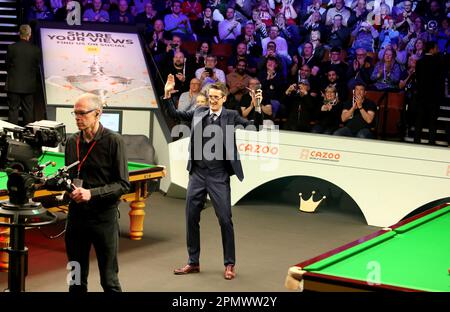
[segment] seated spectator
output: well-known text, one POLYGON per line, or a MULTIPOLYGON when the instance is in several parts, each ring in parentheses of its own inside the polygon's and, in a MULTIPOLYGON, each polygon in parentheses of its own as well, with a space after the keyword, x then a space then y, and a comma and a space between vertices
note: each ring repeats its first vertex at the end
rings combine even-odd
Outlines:
POLYGON ((195 71, 195 77, 200 80, 201 84, 201 88, 203 89, 209 84, 219 81, 225 84, 226 82, 226 77, 224 72, 220 69, 216 68, 217 63, 217 59, 214 55, 210 55, 206 57, 206 58, 204 67, 200 68, 195 71))
POLYGON ((164 21, 167 31, 177 35, 188 41, 192 39, 192 30, 190 22, 187 16, 181 13, 181 2, 177 0, 172 2, 171 10, 171 14, 164 15, 164 21))
POLYGON ((322 63, 320 66, 320 71, 319 73, 321 76, 326 74, 328 71, 330 67, 334 67, 339 77, 345 77, 345 73, 346 74, 348 69, 348 65, 342 60, 342 50, 336 47, 331 49, 330 56, 330 60, 322 63))
POLYGON ((296 74, 295 77, 291 77, 291 81, 294 83, 299 83, 299 82, 304 80, 308 81, 310 86, 309 91, 311 95, 315 98, 320 94, 320 81, 318 77, 311 74, 311 69, 307 64, 303 64, 300 68, 296 74))
MULTIPOLYGON (((425 11, 425 13, 423 16, 428 25, 430 25, 430 21, 431 22, 437 25, 441 22, 444 17, 444 12, 441 7, 441 1, 443 4, 443 1, 431 0, 433 1, 421 1, 424 2, 428 2, 428 6, 425 11)), ((449 5, 447 0, 447 5, 450 6, 450 3, 449 5)))
POLYGON ((228 0, 208 0, 207 4, 205 5, 211 7, 213 12, 213 19, 219 23, 225 19, 227 8, 229 7, 228 2, 228 0))
POLYGON ((354 26, 362 23, 367 21, 367 19, 369 12, 366 7, 367 5, 366 0, 357 0, 355 8, 351 11, 351 14, 348 20, 347 25, 349 28, 353 28, 354 26))
POLYGON ((278 54, 288 56, 288 46, 287 41, 283 38, 279 36, 279 30, 278 26, 274 25, 270 27, 269 35, 270 36, 261 40, 262 46, 263 52, 262 50, 263 55, 266 55, 267 51, 267 46, 269 42, 274 42, 276 45, 278 54))
POLYGON ((409 56, 415 55, 414 56, 419 59, 423 57, 424 52, 425 42, 423 39, 419 38, 415 41, 415 43, 413 49, 409 51, 407 51, 409 56))
POLYGON ((197 36, 197 41, 208 41, 211 43, 215 42, 218 43, 218 36, 219 38, 218 29, 218 22, 214 20, 212 15, 213 13, 211 7, 206 7, 203 13, 203 17, 198 19, 193 23, 194 31, 197 36))
MULTIPOLYGON (((104 0, 103 3, 102 9, 103 9, 108 12, 111 13, 111 12, 119 10, 119 0, 104 0)), ((85 10, 91 8, 92 8, 92 6, 90 2, 90 0, 83 0, 83 7, 85 10)))
POLYGON ((321 15, 323 15, 326 11, 326 10, 322 5, 322 0, 312 0, 312 2, 309 6, 308 4, 306 11, 307 15, 311 15, 315 12, 317 12, 321 15))
POLYGON ((390 6, 384 3, 380 3, 379 8, 373 12, 372 19, 369 18, 368 22, 373 22, 373 26, 378 30, 382 30, 384 25, 388 24, 392 24, 393 25, 389 27, 395 30, 396 26, 395 19, 391 15, 391 11, 390 6))
POLYGON ((311 128, 311 123, 314 119, 314 102, 309 92, 310 86, 308 80, 302 80, 298 83, 295 83, 289 86, 285 92, 285 96, 284 101, 288 115, 287 121, 285 127, 288 130, 301 131, 305 132, 309 132, 311 128))
POLYGON ((325 20, 325 24, 330 26, 335 23, 334 22, 334 18, 337 14, 341 16, 342 25, 346 26, 351 14, 351 12, 348 8, 344 6, 344 0, 335 0, 335 5, 334 7, 330 7, 327 11, 325 20))
POLYGON ((300 55, 301 59, 301 65, 306 64, 311 68, 318 67, 314 70, 319 70, 320 62, 321 64, 321 59, 317 57, 314 53, 314 50, 313 45, 311 42, 307 42, 302 46, 302 51, 300 55))
POLYGON ((385 50, 391 49, 396 52, 395 53, 395 60, 400 66, 404 66, 406 64, 408 55, 406 50, 404 49, 405 45, 401 43, 399 45, 399 41, 398 38, 394 38, 392 39, 391 40, 391 44, 388 44, 385 49, 380 49, 378 53, 378 59, 382 59, 384 54, 385 50))
POLYGON ((223 43, 229 43, 233 44, 235 39, 241 34, 241 25, 235 18, 235 12, 234 8, 230 7, 228 7, 226 13, 226 17, 223 21, 219 22, 218 28, 219 36, 219 40, 223 43))
POLYGON ((347 77, 348 84, 347 85, 349 89, 354 89, 356 82, 362 82, 367 85, 371 84, 371 76, 373 69, 372 60, 367 56, 367 52, 364 49, 360 48, 356 50, 356 56, 354 60, 350 64, 350 66, 348 66, 347 77))
POLYGON ((197 52, 196 50, 195 58, 193 62, 196 70, 199 68, 203 67, 205 63, 206 57, 211 53, 211 49, 210 44, 208 41, 204 41, 203 43, 202 41, 199 47, 197 52))
POLYGON ((278 13, 275 15, 280 15, 280 14, 284 17, 285 23, 289 29, 290 26, 297 26, 297 21, 298 15, 294 7, 293 2, 295 1, 287 0, 283 0, 281 1, 281 5, 279 8, 276 13, 278 13))
POLYGON ((336 69, 332 66, 328 70, 325 77, 326 77, 321 89, 321 93, 323 93, 326 88, 331 87, 335 88, 338 94, 338 98, 339 102, 343 102, 347 99, 348 95, 348 90, 345 81, 338 76, 336 69))
POLYGON ((353 92, 353 98, 344 103, 341 115, 341 120, 344 124, 344 126, 334 132, 334 135, 364 138, 374 138, 374 135, 370 129, 374 126, 374 122, 377 108, 375 103, 365 97, 366 94, 365 85, 361 83, 357 83, 353 92))
POLYGON ((120 0, 119 3, 119 9, 112 12, 111 14, 110 21, 111 23, 124 24, 134 24, 134 19, 133 15, 129 12, 129 9, 127 0, 120 0))
POLYGON ((391 44, 393 39, 395 39, 398 41, 399 36, 399 32, 395 29, 395 24, 393 18, 388 18, 386 23, 381 26, 382 30, 380 34, 380 47, 381 49, 385 49, 388 44, 391 44))
POLYGON ((235 99, 240 102, 243 95, 248 92, 247 88, 251 78, 246 72, 247 63, 245 59, 241 59, 237 61, 237 62, 234 70, 226 76, 227 85, 231 94, 234 95, 235 99))
POLYGON ((322 22, 322 18, 319 12, 313 12, 305 22, 303 26, 304 28, 304 32, 307 34, 314 30, 318 30, 321 34, 325 34, 327 30, 327 28, 322 22))
POLYGON ((151 32, 153 27, 154 22, 158 19, 159 19, 159 15, 157 11, 153 8, 153 5, 151 1, 147 1, 144 7, 144 11, 137 14, 135 20, 136 24, 145 24, 148 32, 151 32))
POLYGON ((277 46, 276 46, 275 42, 269 42, 267 48, 267 52, 264 56, 260 58, 258 65, 258 70, 260 71, 266 69, 267 60, 270 58, 274 58, 276 61, 278 70, 280 71, 280 75, 279 78, 282 79, 286 79, 287 75, 287 69, 292 60, 283 55, 280 55, 277 50, 277 46))
POLYGON ((333 17, 333 24, 328 27, 328 37, 326 45, 330 49, 334 47, 345 49, 347 48, 350 38, 350 30, 342 24, 342 17, 339 13, 333 17))
POLYGON ((409 31, 413 29, 414 22, 418 16, 417 14, 413 12, 413 10, 412 1, 406 0, 408 1, 404 1, 403 9, 401 13, 397 15, 396 24, 396 28, 399 32, 403 34, 407 34, 409 31))
POLYGON ((52 12, 53 12, 55 22, 56 21, 61 21, 66 22, 67 14, 68 12, 67 7, 67 3, 70 1, 68 0, 53 0, 55 1, 51 1, 52 12))
MULTIPOLYGON (((250 120, 254 120, 254 114, 255 108, 257 104, 253 99, 250 92, 256 92, 261 89, 264 94, 264 92, 260 83, 258 79, 254 78, 250 78, 248 86, 248 92, 243 95, 239 103, 241 112, 243 118, 250 120)), ((272 106, 267 98, 264 95, 261 103, 261 108, 263 115, 263 119, 270 119, 270 116, 272 116, 272 106)))
POLYGON ((197 19, 201 19, 202 17, 202 13, 203 9, 202 8, 202 4, 197 0, 185 0, 182 4, 182 13, 188 17, 191 22, 195 22, 197 19))
POLYGON ((322 102, 319 106, 319 110, 317 113, 317 119, 315 125, 312 127, 311 132, 316 133, 333 134, 339 126, 342 110, 342 105, 338 98, 338 93, 335 87, 329 85, 324 91, 321 98, 322 102))
POLYGON ((179 98, 178 103, 178 110, 189 112, 187 111, 191 111, 195 110, 197 97, 200 93, 200 82, 197 78, 193 78, 192 80, 191 78, 190 84, 189 91, 185 92, 182 93, 179 98))
POLYGON ((163 55, 166 51, 167 45, 170 41, 169 33, 164 31, 164 24, 162 20, 158 19, 154 22, 153 31, 149 35, 147 39, 148 44, 147 45, 147 51, 157 58, 158 63, 163 59, 163 55))
POLYGON ((195 105, 198 106, 205 106, 209 105, 208 100, 206 94, 202 93, 199 93, 196 98, 196 102, 195 105))
POLYGON ((317 59, 321 61, 323 58, 325 54, 325 49, 322 44, 321 41, 321 32, 318 30, 312 30, 309 37, 310 37, 310 40, 308 40, 312 43, 313 47, 313 54, 315 57, 317 59))
POLYGON ((301 40, 301 37, 297 25, 287 25, 286 22, 284 15, 280 13, 276 15, 275 20, 275 25, 279 27, 281 37, 285 39, 288 45, 288 54, 290 55, 294 53, 298 44, 301 40))
POLYGON ((28 21, 37 20, 53 20, 54 18, 53 14, 47 7, 44 0, 34 0, 34 4, 29 12, 28 17, 28 21))
POLYGON ((252 10, 252 22, 253 22, 255 26, 255 30, 261 38, 262 39, 268 37, 268 33, 266 24, 263 23, 261 19, 259 14, 259 10, 256 8, 252 10))
POLYGON ((404 36, 402 40, 405 45, 406 43, 406 51, 413 51, 416 40, 420 38, 421 39, 425 41, 428 41, 429 37, 429 33, 425 30, 422 18, 421 17, 417 17, 414 21, 414 23, 413 28, 409 31, 407 35, 404 36))
POLYGON ((285 82, 286 78, 282 76, 282 71, 279 66, 279 63, 275 57, 269 56, 266 60, 265 67, 260 70, 258 77, 261 83, 264 96, 272 105, 272 111, 274 116, 276 116, 279 110, 284 111, 279 100, 282 95, 282 91, 285 87, 285 82))
POLYGON ((174 75, 175 79, 175 90, 178 90, 177 99, 181 93, 188 91, 190 86, 190 82, 193 77, 193 70, 191 66, 186 62, 185 54, 181 51, 176 51, 172 60, 167 59, 167 61, 163 68, 165 69, 163 76, 164 78, 170 74, 174 75))
POLYGON ((247 22, 244 28, 244 33, 240 35, 236 38, 236 42, 239 43, 244 42, 247 46, 247 53, 254 63, 255 61, 256 63, 256 59, 260 57, 262 54, 261 36, 255 31, 255 25, 250 21, 248 22, 247 22))
POLYGON ((172 34, 172 40, 167 41, 166 44, 166 58, 169 59, 173 58, 175 53, 180 51, 183 52, 184 56, 188 59, 190 58, 190 53, 189 55, 188 51, 183 48, 183 40, 181 36, 177 34, 172 34))
POLYGON ((269 6, 267 2, 267 0, 261 0, 259 4, 256 8, 258 10, 259 18, 261 21, 263 23, 268 27, 272 26, 275 15, 273 11, 269 6))
POLYGON ((90 8, 85 11, 83 15, 83 21, 96 22, 109 22, 109 13, 106 11, 102 9, 102 0, 93 0, 93 8, 90 8))
POLYGON ((247 45, 244 43, 238 43, 233 54, 233 55, 228 58, 227 67, 227 72, 229 73, 233 72, 239 60, 245 60, 247 64, 247 72, 250 73, 255 74, 257 65, 252 61, 253 59, 248 57, 247 52, 247 45), (249 69, 250 66, 250 71, 249 69))
POLYGON ((393 90, 397 90, 400 77, 401 71, 400 67, 395 60, 395 51, 391 49, 385 49, 385 51, 382 59, 376 64, 370 79, 374 82, 374 87, 378 90, 382 90, 386 91, 393 90))
MULTIPOLYGON (((151 0, 132 0, 134 1, 130 2, 131 7, 131 11, 132 15, 136 17, 141 13, 145 12, 145 6, 147 3, 151 3, 151 0)), ((151 24, 153 24, 154 21, 153 20, 151 24)))
POLYGON ((350 50, 348 54, 351 56, 354 54, 356 49, 361 48, 365 49, 368 52, 375 52, 375 41, 379 35, 377 30, 371 25, 367 22, 363 22, 358 24, 355 29, 352 33, 352 37, 354 37, 354 41, 350 50))
POLYGON ((439 51, 444 54, 450 54, 450 43, 449 45, 450 39, 450 26, 449 28, 450 22, 450 18, 446 16, 442 21, 438 30, 437 38, 438 48, 439 46, 439 51))

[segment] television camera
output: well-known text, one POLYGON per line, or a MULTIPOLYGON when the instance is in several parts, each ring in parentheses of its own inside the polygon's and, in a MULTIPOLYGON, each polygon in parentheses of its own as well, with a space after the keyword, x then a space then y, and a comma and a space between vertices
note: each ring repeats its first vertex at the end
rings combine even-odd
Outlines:
POLYGON ((0 171, 5 171, 8 176, 7 186, 9 201, 0 201, 0 227, 10 227, 10 240, 9 247, 4 249, 9 254, 8 291, 13 292, 25 291, 25 281, 27 262, 27 254, 28 250, 25 245, 25 228, 45 226, 55 222, 58 218, 54 214, 46 210, 42 205, 31 200, 35 190, 45 187, 50 190, 66 190, 71 191, 71 182, 69 178, 68 170, 77 163, 61 168, 54 174, 50 176, 44 176, 44 170, 47 166, 56 164, 49 162, 39 165, 39 160, 43 153, 42 147, 56 147, 66 139, 65 125, 56 122, 43 120, 29 124, 25 127, 4 127, 0 134, 0 171), (10 221, 3 221, 2 217, 7 219, 10 221))
POLYGON ((44 187, 54 190, 70 190, 71 182, 68 175, 68 171, 69 167, 64 167, 58 170, 56 174, 48 177, 44 177, 44 170, 47 166, 56 164, 49 162, 39 165, 39 158, 43 155, 42 147, 56 147, 65 141, 66 136, 64 124, 51 121, 44 120, 28 124, 26 127, 5 128, 0 133, 0 170, 6 172, 8 176, 7 186, 9 197, 9 204, 18 206, 27 204, 32 197, 35 190, 44 187))

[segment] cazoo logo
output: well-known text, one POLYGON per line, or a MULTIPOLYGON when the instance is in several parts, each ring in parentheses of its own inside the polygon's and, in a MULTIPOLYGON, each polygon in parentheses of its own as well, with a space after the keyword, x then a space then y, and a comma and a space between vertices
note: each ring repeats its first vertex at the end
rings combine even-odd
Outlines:
POLYGON ((300 159, 307 160, 320 160, 338 162, 341 160, 341 154, 338 152, 331 152, 318 150, 302 149, 300 155, 300 159))
POLYGON ((255 144, 241 143, 243 144, 239 144, 238 148, 240 152, 246 152, 258 154, 262 154, 277 155, 279 150, 278 151, 278 147, 274 146, 264 145, 255 144))

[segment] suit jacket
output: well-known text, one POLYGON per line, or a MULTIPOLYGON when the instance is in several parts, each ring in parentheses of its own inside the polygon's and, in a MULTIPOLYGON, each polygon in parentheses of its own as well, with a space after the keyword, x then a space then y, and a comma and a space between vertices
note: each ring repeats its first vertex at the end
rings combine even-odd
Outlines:
MULTIPOLYGON (((262 123, 262 118, 261 114, 256 114, 254 122, 247 120, 240 116, 237 111, 227 109, 223 106, 220 118, 220 123, 223 133, 224 154, 225 154, 226 167, 230 176, 236 174, 237 178, 241 181, 243 180, 244 176, 236 143, 235 132, 233 131, 227 132, 226 128, 230 126, 234 127, 240 125, 245 127, 249 125, 255 125, 257 130, 262 123), (233 136, 230 139, 229 135, 233 136)), ((172 117, 187 121, 191 121, 191 130, 189 150, 189 158, 187 168, 190 174, 193 168, 194 152, 194 144, 202 144, 201 142, 197 143, 195 141, 197 136, 193 134, 203 131, 202 125, 206 122, 205 118, 208 118, 210 110, 208 106, 197 107, 195 110, 187 112, 176 110, 171 100, 164 100, 169 113, 172 117)))
POLYGON ((34 93, 37 88, 37 79, 39 72, 40 57, 41 57, 40 49, 27 41, 22 40, 18 42, 10 45, 9 44, 6 61, 6 66, 8 74, 7 77, 6 90, 10 92, 27 94, 34 93))

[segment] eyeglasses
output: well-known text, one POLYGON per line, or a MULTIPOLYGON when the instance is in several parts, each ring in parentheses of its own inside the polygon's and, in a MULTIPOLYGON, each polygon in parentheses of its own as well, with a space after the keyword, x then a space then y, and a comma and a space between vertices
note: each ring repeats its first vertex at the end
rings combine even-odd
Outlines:
POLYGON ((72 116, 84 116, 96 110, 97 109, 90 109, 92 110, 84 111, 73 111, 71 112, 72 116))
POLYGON ((209 101, 210 100, 217 101, 223 98, 225 96, 208 96, 209 101))

